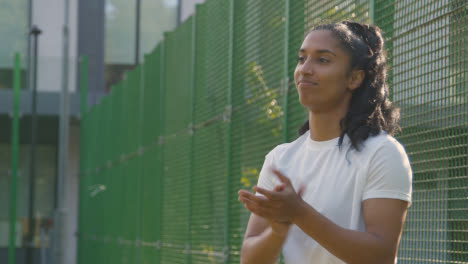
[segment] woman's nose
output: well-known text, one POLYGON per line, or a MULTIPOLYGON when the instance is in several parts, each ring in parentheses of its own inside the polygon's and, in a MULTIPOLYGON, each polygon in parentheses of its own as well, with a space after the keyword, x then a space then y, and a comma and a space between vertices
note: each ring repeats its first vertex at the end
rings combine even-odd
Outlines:
POLYGON ((308 60, 306 60, 301 66, 300 64, 300 68, 299 70, 301 74, 306 74, 308 75, 313 74, 313 67, 312 63, 308 60))

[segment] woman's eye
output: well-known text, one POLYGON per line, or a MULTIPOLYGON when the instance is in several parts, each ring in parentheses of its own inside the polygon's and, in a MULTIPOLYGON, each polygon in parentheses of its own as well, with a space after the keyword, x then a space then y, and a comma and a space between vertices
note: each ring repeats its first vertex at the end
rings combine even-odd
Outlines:
POLYGON ((298 62, 304 62, 305 58, 301 56, 300 56, 297 58, 298 62))
POLYGON ((328 63, 329 61, 329 60, 324 58, 320 58, 319 61, 323 63, 328 63))

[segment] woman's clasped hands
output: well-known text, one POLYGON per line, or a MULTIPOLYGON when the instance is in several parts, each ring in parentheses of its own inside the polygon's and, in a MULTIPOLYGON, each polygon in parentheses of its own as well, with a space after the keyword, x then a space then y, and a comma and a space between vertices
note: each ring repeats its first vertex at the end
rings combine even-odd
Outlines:
POLYGON ((289 178, 277 170, 271 170, 279 179, 281 183, 272 190, 267 190, 257 186, 253 186, 252 190, 264 195, 262 196, 258 196, 246 190, 238 190, 239 201, 243 203, 245 208, 251 212, 266 219, 270 225, 274 233, 281 235, 286 235, 290 225, 298 217, 305 202, 303 201, 301 197, 304 191, 304 186, 300 187, 296 193, 289 178))

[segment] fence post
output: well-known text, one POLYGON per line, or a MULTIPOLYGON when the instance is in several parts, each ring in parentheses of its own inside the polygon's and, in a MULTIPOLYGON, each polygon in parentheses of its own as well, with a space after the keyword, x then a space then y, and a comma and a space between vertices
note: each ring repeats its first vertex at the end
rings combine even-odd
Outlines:
POLYGON ((187 234, 187 238, 186 246, 187 252, 186 259, 186 263, 189 264, 191 263, 191 233, 192 211, 192 200, 193 186, 194 168, 194 130, 193 125, 194 119, 195 95, 195 75, 196 65, 195 61, 196 47, 196 14, 192 17, 191 48, 191 65, 190 80, 191 84, 190 97, 190 103, 189 114, 190 122, 188 127, 188 131, 190 139, 190 149, 189 153, 190 157, 189 164, 189 198, 188 213, 187 234))
POLYGON ((231 158, 232 160, 231 151, 231 147, 232 141, 231 137, 232 125, 232 100, 233 78, 233 63, 234 29, 234 0, 230 0, 230 5, 229 32, 229 52, 228 59, 228 96, 227 96, 229 116, 226 132, 226 193, 225 199, 226 203, 225 207, 226 213, 226 217, 224 239, 224 263, 229 263, 230 251, 230 246, 229 242, 230 230, 229 228, 230 224, 230 192, 231 170, 231 158))
POLYGON ((136 66, 140 69, 138 80, 139 88, 138 86, 139 94, 139 105, 138 114, 139 122, 138 126, 139 128, 138 134, 137 147, 136 151, 138 154, 136 158, 138 160, 137 164, 138 176, 137 180, 138 180, 137 186, 138 192, 138 209, 137 213, 138 217, 137 226, 137 251, 136 255, 137 263, 141 263, 142 247, 142 230, 142 187, 141 183, 143 179, 144 175, 144 159, 143 132, 142 132, 144 128, 143 124, 144 112, 144 101, 145 83, 145 77, 144 79, 146 61, 143 61, 142 63, 136 66))
MULTIPOLYGON (((285 25, 284 48, 284 61, 282 89, 283 89, 283 123, 282 127, 283 131, 283 142, 288 142, 288 106, 289 84, 289 65, 288 61, 289 55, 289 38, 290 16, 290 0, 285 0, 285 25)), ((280 263, 283 263, 283 256, 280 252, 280 263)))
POLYGON ((375 13, 375 0, 370 0, 368 1, 369 9, 369 15, 370 23, 373 24, 375 23, 374 17, 375 13))
POLYGON ((88 75, 88 71, 87 73, 88 67, 88 57, 83 55, 80 59, 80 81, 81 101, 81 119, 82 121, 87 111, 87 95, 88 75))
POLYGON ((15 239, 16 231, 16 207, 17 185, 17 175, 18 155, 19 133, 19 112, 20 90, 20 77, 21 72, 20 63, 20 55, 15 52, 14 59, 13 91, 14 97, 13 95, 12 124, 11 145, 12 151, 11 151, 10 196, 10 224, 9 241, 9 245, 8 264, 15 264, 15 257, 16 243, 15 239))
POLYGON ((161 41, 160 58, 160 83, 159 87, 160 97, 160 123, 158 136, 159 156, 160 160, 159 183, 159 188, 157 189, 159 196, 160 209, 157 216, 158 220, 157 229, 157 241, 159 253, 157 259, 157 264, 161 263, 161 254, 163 245, 162 240, 162 211, 164 208, 163 204, 164 192, 164 138, 165 124, 164 126, 165 118, 164 104, 165 98, 164 87, 165 77, 164 79, 165 53, 165 42, 167 38, 167 32, 165 32, 163 40, 161 41))
POLYGON ((289 13, 290 7, 290 0, 285 0, 285 34, 284 39, 285 37, 284 50, 284 64, 283 75, 284 73, 283 82, 283 126, 283 142, 288 142, 288 102, 289 78, 288 74, 289 68, 288 58, 289 54, 289 31, 290 17, 289 13))

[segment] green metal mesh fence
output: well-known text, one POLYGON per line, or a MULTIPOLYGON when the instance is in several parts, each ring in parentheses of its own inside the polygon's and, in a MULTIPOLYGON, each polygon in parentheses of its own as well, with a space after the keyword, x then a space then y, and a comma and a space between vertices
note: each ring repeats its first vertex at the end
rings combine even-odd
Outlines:
POLYGON ((145 59, 144 63, 128 73, 125 80, 113 87, 111 93, 89 111, 82 120, 83 154, 80 189, 79 263, 239 263, 240 247, 249 214, 237 200, 237 189, 249 189, 255 184, 266 153, 279 143, 295 140, 297 128, 306 120, 306 112, 299 103, 293 79, 298 50, 305 34, 311 26, 325 20, 337 21, 348 19, 366 22, 374 21, 383 30, 390 65, 389 80, 393 100, 401 109, 402 132, 396 136, 407 149, 413 168, 413 203, 409 210, 399 250, 399 263, 468 263, 468 146, 467 75, 468 5, 466 1, 400 1, 386 0, 366 1, 245 0, 225 1, 207 0, 203 5, 197 5, 195 15, 184 22, 174 31, 166 34, 164 39, 145 59))
POLYGON ((468 35, 468 3, 464 1, 380 1, 376 3, 376 21, 386 32, 387 47, 392 61, 392 77, 393 99, 401 108, 402 116, 401 123, 403 130, 397 137, 404 145, 410 157, 414 175, 413 184, 413 204, 409 211, 400 247, 399 258, 401 263, 468 263, 468 191, 467 146, 468 132, 467 127, 468 113, 467 109, 468 89, 467 85, 468 57, 467 53, 468 35))

